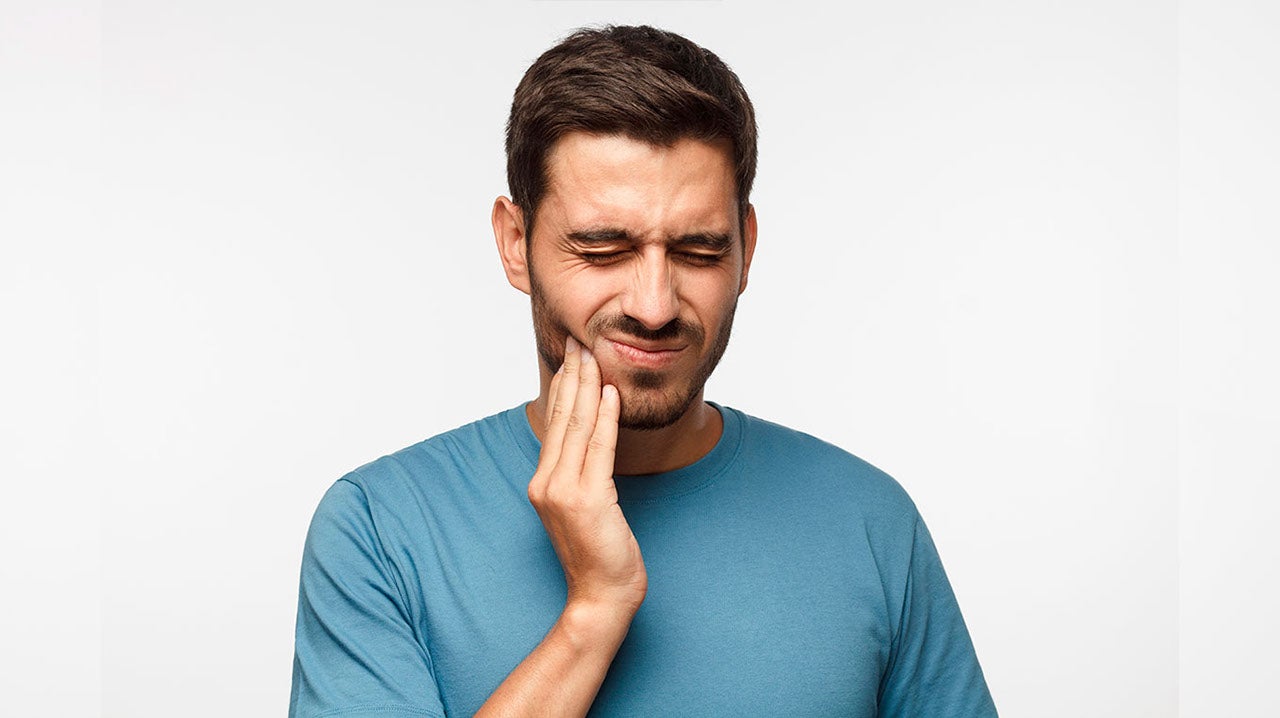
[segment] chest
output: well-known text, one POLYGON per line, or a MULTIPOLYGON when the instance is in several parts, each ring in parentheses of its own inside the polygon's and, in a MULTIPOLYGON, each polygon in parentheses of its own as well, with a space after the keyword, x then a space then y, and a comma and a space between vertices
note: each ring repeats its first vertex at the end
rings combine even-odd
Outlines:
MULTIPOLYGON (((597 696, 591 715, 811 715, 872 716, 891 637, 885 594, 869 552, 850 527, 799 526, 756 516, 689 516, 670 508, 665 511, 633 509, 627 513, 641 546, 650 580, 649 592, 597 696)), ((416 616, 446 708, 456 715, 471 715, 506 676, 538 644, 559 615, 566 599, 562 571, 536 517, 527 525, 508 525, 500 537, 458 539, 421 575, 421 615, 416 616)))

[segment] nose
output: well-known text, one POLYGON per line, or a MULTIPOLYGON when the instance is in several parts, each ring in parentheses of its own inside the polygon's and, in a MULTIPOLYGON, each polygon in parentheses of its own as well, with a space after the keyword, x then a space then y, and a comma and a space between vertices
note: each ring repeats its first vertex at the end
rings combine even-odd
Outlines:
POLYGON ((665 326, 679 315, 679 302, 672 269, 662 249, 654 247, 634 262, 635 274, 628 289, 622 297, 622 312, 643 324, 647 329, 655 331, 665 326))

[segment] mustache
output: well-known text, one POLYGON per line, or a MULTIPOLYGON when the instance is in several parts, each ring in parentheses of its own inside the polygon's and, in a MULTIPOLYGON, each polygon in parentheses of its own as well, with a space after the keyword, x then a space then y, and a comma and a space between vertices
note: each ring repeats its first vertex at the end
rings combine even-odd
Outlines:
POLYGON ((659 342, 683 337, 695 344, 701 344, 703 337, 701 329, 677 318, 653 331, 634 318, 626 315, 620 315, 603 319, 593 329, 595 334, 620 334, 651 342, 659 342))

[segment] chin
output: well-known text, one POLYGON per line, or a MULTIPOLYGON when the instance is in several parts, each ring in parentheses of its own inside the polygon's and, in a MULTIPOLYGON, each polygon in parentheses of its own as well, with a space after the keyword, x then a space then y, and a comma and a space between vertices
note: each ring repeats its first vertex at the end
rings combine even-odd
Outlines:
POLYGON ((699 394, 701 387, 688 386, 683 392, 666 389, 646 387, 642 384, 629 383, 620 389, 621 407, 619 422, 620 428, 637 431, 651 431, 665 428, 672 425, 685 416, 692 407, 699 394))

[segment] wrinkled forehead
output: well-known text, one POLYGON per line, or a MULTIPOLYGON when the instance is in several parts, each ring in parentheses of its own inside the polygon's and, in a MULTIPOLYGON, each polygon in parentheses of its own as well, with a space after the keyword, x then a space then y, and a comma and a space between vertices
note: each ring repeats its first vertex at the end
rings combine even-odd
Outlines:
POLYGON ((547 190, 539 210, 540 216, 572 227, 618 225, 640 234, 665 229, 712 231, 731 232, 736 225, 737 202, 730 143, 726 141, 707 141, 683 137, 665 146, 620 135, 603 135, 574 132, 559 139, 547 157, 547 190))

